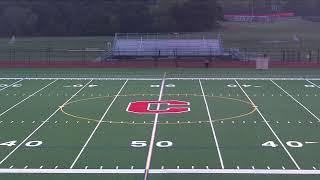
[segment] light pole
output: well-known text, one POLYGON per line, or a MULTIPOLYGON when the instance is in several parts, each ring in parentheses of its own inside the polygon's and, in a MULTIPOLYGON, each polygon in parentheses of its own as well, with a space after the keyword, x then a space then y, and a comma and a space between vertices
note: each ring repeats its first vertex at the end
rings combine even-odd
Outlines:
POLYGON ((251 0, 251 21, 253 24, 254 12, 254 0, 251 0))

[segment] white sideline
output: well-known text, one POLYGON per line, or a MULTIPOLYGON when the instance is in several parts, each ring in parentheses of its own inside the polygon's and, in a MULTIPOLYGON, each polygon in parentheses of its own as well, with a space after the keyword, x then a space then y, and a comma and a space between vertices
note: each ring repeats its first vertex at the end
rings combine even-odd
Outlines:
MULTIPOLYGON (((22 145, 35 133, 46 123, 47 123, 49 119, 53 116, 59 111, 61 106, 59 107, 44 121, 30 134, 18 145, 3 159, 0 161, 0 165, 1 164, 8 158, 22 145)), ((90 81, 81 88, 74 94, 65 102, 64 102, 62 106, 64 106, 66 104, 75 96, 81 91, 90 83, 92 82, 92 80, 90 81)))
MULTIPOLYGON (((40 78, 22 77, 24 78, 0 78, 0 80, 3 79, 8 80, 12 79, 16 80, 18 79, 37 80, 57 80, 55 79, 62 80, 131 80, 129 81, 135 80, 140 81, 138 80, 145 81, 149 80, 151 81, 162 80, 162 78, 134 78, 130 77, 114 78, 92 78, 88 77, 76 78, 77 77, 72 78, 68 77, 54 78, 44 78, 38 77, 40 78)), ((304 81, 307 79, 305 78, 273 78, 267 77, 263 78, 245 77, 239 78, 239 77, 213 78, 207 78, 203 77, 197 78, 172 78, 168 77, 165 79, 170 80, 215 80, 271 80, 269 79, 276 80, 286 80, 286 81, 290 80, 294 81, 295 80, 299 80, 304 81)), ((320 78, 307 78, 310 80, 320 80, 320 78)))
POLYGON ((72 169, 80 157, 84 150, 87 146, 89 142, 95 133, 105 117, 109 111, 109 110, 112 106, 115 101, 118 97, 121 92, 125 86, 127 84, 128 80, 126 80, 118 92, 116 96, 115 96, 110 104, 100 119, 98 123, 94 129, 85 143, 77 156, 74 160, 71 166, 70 165, 70 169, 72 169))
POLYGON ((9 111, 25 101, 30 98, 36 94, 49 86, 59 80, 57 79, 52 82, 43 87, 37 91, 30 95, 24 99, 20 101, 6 110, 0 114, 0 118, 2 116, 9 111))
POLYGON ((279 85, 272 80, 270 80, 270 81, 285 93, 292 99, 302 107, 308 112, 315 118, 320 122, 320 119, 313 113, 305 106, 300 102, 296 99, 290 94, 286 91, 279 85))
MULTIPOLYGON (((0 90, 1 91, 2 91, 16 84, 17 83, 21 82, 23 79, 21 79, 17 81, 1 89, 0 90)), ((15 80, 16 80, 16 79, 15 78, 15 80)))
MULTIPOLYGON (((155 115, 153 127, 152 131, 152 135, 151 136, 149 148, 146 162, 144 180, 147 180, 148 178, 149 171, 152 157, 153 149, 155 138, 157 128, 157 124, 159 115, 157 112, 155 115)), ((164 87, 166 75, 166 73, 164 73, 162 80, 159 96, 158 101, 161 101, 164 87)), ((159 110, 160 108, 160 104, 158 104, 156 109, 159 110)))
MULTIPOLYGON (((320 175, 320 170, 299 170, 285 169, 287 170, 279 169, 150 169, 149 172, 151 174, 250 174, 273 175, 320 175)), ((0 169, 0 174, 144 174, 145 169, 0 169)))
POLYGON ((199 78, 200 89, 201 87, 202 94, 205 104, 208 116, 210 123, 211 128, 215 143, 219 158, 221 167, 223 169, 225 168, 224 165, 221 153, 219 146, 218 139, 216 135, 216 134, 213 124, 210 111, 208 106, 205 94, 203 88, 202 84, 200 79, 199 78))
POLYGON ((250 102, 255 106, 257 111, 264 121, 270 130, 276 138, 286 152, 287 154, 290 158, 297 168, 298 169, 300 170, 301 169, 300 167, 295 160, 291 154, 285 146, 281 140, 272 128, 268 122, 262 114, 259 109, 247 94, 242 87, 238 82, 236 79, 235 81, 238 86, 242 91, 250 102))

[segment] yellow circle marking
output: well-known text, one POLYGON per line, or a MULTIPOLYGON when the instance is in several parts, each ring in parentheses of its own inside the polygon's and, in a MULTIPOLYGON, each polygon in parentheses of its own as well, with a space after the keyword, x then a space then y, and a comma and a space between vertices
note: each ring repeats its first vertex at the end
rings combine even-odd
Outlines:
MULTIPOLYGON (((239 99, 229 97, 219 96, 213 96, 205 95, 205 96, 210 98, 225 99, 241 102, 247 104, 251 106, 251 111, 246 113, 235 116, 234 116, 223 118, 216 119, 211 122, 214 122, 235 119, 247 116, 253 113, 257 110, 256 106, 250 102, 239 99)), ((100 97, 95 97, 76 100, 65 104, 61 106, 60 107, 61 112, 68 116, 79 119, 90 121, 98 122, 101 120, 96 119, 79 116, 72 114, 69 113, 64 110, 64 107, 69 105, 72 104, 84 101, 92 100, 94 99, 111 98, 115 96, 98 96, 100 97)), ((159 122, 158 124, 163 125, 167 125, 186 124, 204 123, 208 123, 211 121, 183 121, 181 122, 159 122)), ((148 122, 144 123, 138 122, 110 121, 103 121, 101 122, 116 124, 121 124, 142 125, 149 125, 153 124, 152 122, 148 122)), ((186 96, 190 95, 195 96, 200 96, 202 97, 204 95, 190 94, 167 94, 163 96, 186 96)), ((143 95, 141 94, 132 94, 128 95, 118 95, 121 96, 141 96, 143 95)), ((144 94, 143 96, 158 96, 158 94, 144 94)))

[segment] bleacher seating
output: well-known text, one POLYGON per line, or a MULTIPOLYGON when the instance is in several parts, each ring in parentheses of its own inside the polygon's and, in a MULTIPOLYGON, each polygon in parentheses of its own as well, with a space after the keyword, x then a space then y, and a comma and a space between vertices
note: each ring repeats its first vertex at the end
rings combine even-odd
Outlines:
POLYGON ((113 56, 133 56, 142 57, 151 56, 153 57, 158 56, 162 57, 163 56, 171 57, 182 56, 207 56, 222 55, 223 51, 221 44, 221 40, 217 39, 144 39, 115 39, 113 46, 113 56))

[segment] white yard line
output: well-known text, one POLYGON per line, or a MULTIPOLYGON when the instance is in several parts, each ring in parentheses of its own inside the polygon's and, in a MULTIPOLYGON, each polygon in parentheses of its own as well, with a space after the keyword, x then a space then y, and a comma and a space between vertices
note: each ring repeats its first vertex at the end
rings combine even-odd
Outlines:
POLYGON ((242 91, 250 102, 251 102, 253 106, 255 106, 257 111, 264 121, 270 130, 276 138, 286 152, 287 154, 290 158, 297 168, 298 169, 300 170, 301 169, 300 167, 295 160, 291 154, 281 140, 272 128, 268 122, 262 114, 259 109, 255 104, 244 90, 240 84, 239 84, 237 80, 235 80, 235 81, 238 86, 242 91))
POLYGON ((17 81, 1 89, 0 90, 1 91, 2 91, 18 83, 22 81, 24 79, 21 79, 17 81))
POLYGON ((300 102, 296 99, 289 93, 285 90, 279 85, 272 80, 270 80, 270 81, 285 93, 292 99, 302 107, 310 114, 320 122, 320 119, 313 113, 305 106, 300 102))
POLYGON ((0 118, 2 116, 9 111, 17 106, 30 98, 36 94, 49 86, 59 80, 57 79, 52 82, 43 87, 27 97, 22 100, 9 108, 0 114, 0 118))
MULTIPOLYGON (((138 78, 127 77, 115 78, 92 78, 88 77, 76 78, 77 77, 72 78, 68 77, 54 78, 30 78, 26 77, 26 78, 23 79, 31 80, 57 80, 55 79, 62 80, 107 80, 127 80, 134 81, 132 80, 143 81, 151 81, 162 80, 162 78, 144 78, 146 77, 138 78)), ((215 80, 271 80, 269 79, 276 80, 286 80, 286 81, 290 80, 294 81, 298 80, 305 81, 305 78, 273 78, 267 77, 263 78, 245 77, 241 78, 237 77, 215 78, 207 78, 203 77, 197 78, 172 78, 168 77, 165 79, 170 80, 215 80)), ((18 79, 22 79, 24 78, 0 78, 1 79, 9 80, 12 79, 16 80, 18 79)), ((307 78, 310 80, 320 80, 320 78, 307 78)))
POLYGON ((308 82, 315 86, 315 87, 320 88, 320 86, 312 82, 308 79, 309 80, 305 80, 308 82))
MULTIPOLYGON (((147 180, 150 168, 152 156, 154 144, 155 138, 157 127, 158 119, 159 115, 157 112, 155 115, 153 127, 152 131, 152 135, 151 136, 149 148, 146 162, 144 180, 147 180)), ((161 101, 164 88, 165 81, 166 75, 166 73, 164 73, 162 80, 159 96, 158 101, 161 101)), ((160 108, 160 104, 157 105, 157 110, 161 109, 160 108)))
MULTIPOLYGON (((308 170, 272 169, 150 169, 149 173, 152 174, 251 174, 272 175, 320 175, 320 170, 308 170)), ((15 169, 0 169, 0 174, 144 174, 145 169, 15 169)))
POLYGON ((211 128, 215 143, 219 158, 221 167, 223 169, 225 168, 224 165, 221 153, 219 146, 218 139, 214 128, 212 119, 211 115, 207 102, 205 94, 203 88, 202 84, 200 79, 199 78, 200 89, 201 87, 202 94, 206 108, 208 116, 210 123, 211 128))
POLYGON ((116 100, 122 91, 126 84, 127 84, 128 80, 126 80, 118 92, 116 96, 115 96, 110 104, 100 119, 98 123, 94 129, 85 143, 75 159, 74 160, 70 167, 70 169, 72 169, 80 157, 84 150, 87 146, 90 141, 100 125, 105 117, 109 111, 113 104, 116 100))
MULTIPOLYGON (((18 145, 4 158, 0 161, 0 165, 1 164, 7 159, 21 146, 35 133, 46 123, 47 123, 49 119, 53 116, 60 110, 61 106, 59 106, 48 118, 44 121, 31 133, 18 145)), ((92 80, 90 81, 86 84, 74 94, 65 102, 61 105, 64 106, 66 104, 81 91, 90 83, 92 82, 92 80)))

